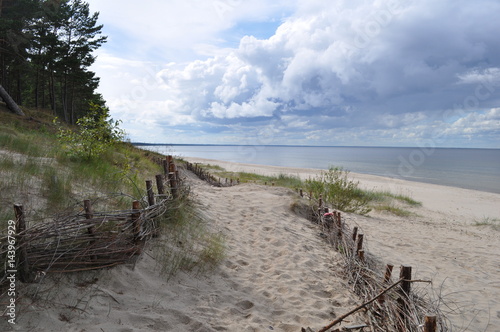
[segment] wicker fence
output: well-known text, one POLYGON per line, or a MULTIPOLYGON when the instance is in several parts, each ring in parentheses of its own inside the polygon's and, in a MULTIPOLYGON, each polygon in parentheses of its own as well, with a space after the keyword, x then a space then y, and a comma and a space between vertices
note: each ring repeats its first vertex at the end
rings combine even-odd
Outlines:
MULTIPOLYGON (((345 221, 340 211, 332 210, 323 202, 322 198, 314 199, 311 194, 305 194, 301 188, 297 194, 310 200, 308 218, 320 228, 322 235, 336 251, 342 254, 344 261, 344 272, 352 288, 363 300, 362 304, 326 325, 316 332, 358 330, 368 329, 379 332, 423 332, 448 331, 447 321, 436 303, 429 298, 425 291, 411 285, 417 283, 431 283, 427 280, 412 280, 412 267, 407 265, 401 265, 398 277, 394 278, 392 274, 394 266, 388 263, 383 270, 377 271, 381 264, 375 261, 373 257, 366 254, 364 248, 365 234, 356 226, 351 228, 345 221), (349 316, 363 309, 368 319, 368 323, 363 325, 345 326, 340 329, 337 325, 346 321, 349 316)), ((188 169, 192 170, 200 179, 217 186, 232 185, 233 181, 229 183, 215 177, 198 165, 188 165, 188 169)), ((314 331, 309 328, 303 328, 302 331, 309 332, 314 331)))
POLYGON ((169 209, 170 202, 178 197, 181 184, 177 169, 170 155, 160 162, 164 165, 165 174, 156 175, 157 194, 153 190, 153 184, 151 180, 146 181, 146 195, 143 199, 133 201, 131 209, 127 210, 98 212, 93 210, 91 199, 83 201, 79 212, 55 218, 49 222, 41 222, 27 227, 23 206, 14 205, 16 220, 8 221, 8 234, 0 239, 0 258, 6 268, 0 276, 0 287, 10 282, 6 277, 15 274, 21 282, 32 282, 41 274, 60 272, 73 272, 104 268, 124 263, 140 253, 146 240, 158 235, 157 219, 169 209))
MULTIPOLYGON (((407 265, 401 265, 399 275, 395 279, 392 275, 394 265, 388 263, 385 268, 380 269, 381 264, 373 257, 366 254, 364 249, 365 235, 357 226, 351 228, 345 221, 340 211, 330 210, 321 198, 315 200, 308 194, 311 201, 310 220, 318 225, 325 240, 329 242, 334 249, 340 253, 344 259, 344 272, 354 292, 360 296, 363 301, 362 304, 328 324, 317 332, 328 331, 344 321, 351 315, 363 309, 368 319, 368 325, 354 326, 353 329, 359 329, 368 328, 372 331, 384 332, 388 331, 401 332, 405 331, 414 332, 425 332, 448 331, 447 322, 438 305, 428 295, 426 290, 411 286, 417 283, 430 284, 430 280, 412 280, 412 267, 407 265)), ((299 189, 299 196, 307 196, 299 189)), ((310 331, 310 329, 303 329, 303 331, 310 331)))

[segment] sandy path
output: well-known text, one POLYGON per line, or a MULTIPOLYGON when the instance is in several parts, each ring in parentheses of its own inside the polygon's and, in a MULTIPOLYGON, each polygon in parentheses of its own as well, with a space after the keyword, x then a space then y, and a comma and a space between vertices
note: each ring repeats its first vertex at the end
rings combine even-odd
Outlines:
MULTIPOLYGON (((297 196, 286 189, 253 185, 241 185, 228 188, 214 188, 196 179, 189 179, 193 192, 205 211, 213 220, 213 227, 227 236, 228 256, 219 267, 204 276, 181 272, 167 282, 156 272, 154 259, 146 252, 135 265, 126 265, 104 271, 60 277, 56 280, 46 279, 43 289, 37 292, 38 301, 33 305, 23 308, 23 314, 14 328, 0 321, 0 330, 39 331, 201 331, 300 331, 301 327, 309 326, 318 329, 357 304, 355 297, 348 291, 345 282, 335 275, 340 269, 340 257, 320 238, 318 229, 308 221, 295 215, 289 207, 297 196)), ((352 323, 360 322, 356 316, 351 318, 352 323)), ((38 287, 33 284, 32 293, 38 287)))
MULTIPOLYGON (((432 279, 436 300, 442 297, 442 310, 446 312, 453 326, 453 331, 494 332, 500 331, 500 194, 435 185, 361 174, 351 174, 360 181, 361 186, 368 189, 388 190, 393 193, 407 195, 422 203, 422 207, 414 208, 413 212, 418 216, 408 217, 399 217, 378 213, 371 213, 369 217, 345 214, 350 225, 359 225, 365 234, 367 253, 376 256, 383 264, 392 263, 396 268, 402 264, 412 265, 416 278, 432 279), (488 225, 480 226, 475 224, 483 221, 496 224, 496 228, 488 225)), ((319 170, 231 163, 197 158, 186 158, 194 162, 202 162, 219 165, 230 171, 241 171, 267 175, 291 174, 306 179, 317 175, 319 170)))
POLYGON ((227 236, 229 255, 221 270, 221 275, 231 280, 230 287, 224 289, 218 302, 212 304, 219 320, 230 331, 262 331, 266 330, 299 331, 301 326, 321 326, 355 303, 349 300, 350 295, 343 287, 343 282, 332 275, 337 257, 318 235, 318 230, 309 222, 294 215, 290 210, 290 204, 297 196, 286 189, 251 185, 241 185, 228 188, 209 188, 201 191, 199 199, 213 214, 214 218, 227 236))

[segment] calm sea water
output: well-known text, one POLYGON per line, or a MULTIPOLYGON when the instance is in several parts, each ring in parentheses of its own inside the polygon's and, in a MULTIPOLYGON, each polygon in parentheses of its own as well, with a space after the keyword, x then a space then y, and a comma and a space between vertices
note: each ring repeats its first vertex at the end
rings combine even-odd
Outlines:
POLYGON ((234 146, 212 145, 155 145, 141 147, 165 154, 171 154, 182 157, 194 157, 207 158, 235 162, 290 167, 325 169, 334 166, 339 166, 352 172, 370 174, 421 182, 429 183, 500 193, 500 149, 469 149, 447 148, 399 148, 377 147, 323 147, 301 146, 234 146))

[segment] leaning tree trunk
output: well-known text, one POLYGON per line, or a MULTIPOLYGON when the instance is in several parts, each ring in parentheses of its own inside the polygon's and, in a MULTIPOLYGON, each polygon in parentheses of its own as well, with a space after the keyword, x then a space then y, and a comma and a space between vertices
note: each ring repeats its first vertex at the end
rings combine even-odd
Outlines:
POLYGON ((3 87, 4 86, 0 85, 0 96, 5 102, 8 108, 9 109, 14 113, 21 116, 25 116, 25 115, 19 107, 14 101, 3 87))

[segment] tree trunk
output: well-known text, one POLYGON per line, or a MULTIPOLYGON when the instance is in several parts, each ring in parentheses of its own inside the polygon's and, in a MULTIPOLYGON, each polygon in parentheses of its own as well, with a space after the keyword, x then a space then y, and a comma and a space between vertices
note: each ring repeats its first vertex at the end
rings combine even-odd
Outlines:
POLYGON ((54 75, 53 73, 50 74, 49 89, 49 93, 51 105, 51 107, 55 115, 57 116, 56 107, 55 85, 55 80, 54 75))
POLYGON ((14 101, 3 87, 4 86, 0 85, 0 96, 5 102, 8 108, 14 113, 21 116, 25 116, 25 115, 19 107, 14 101))

